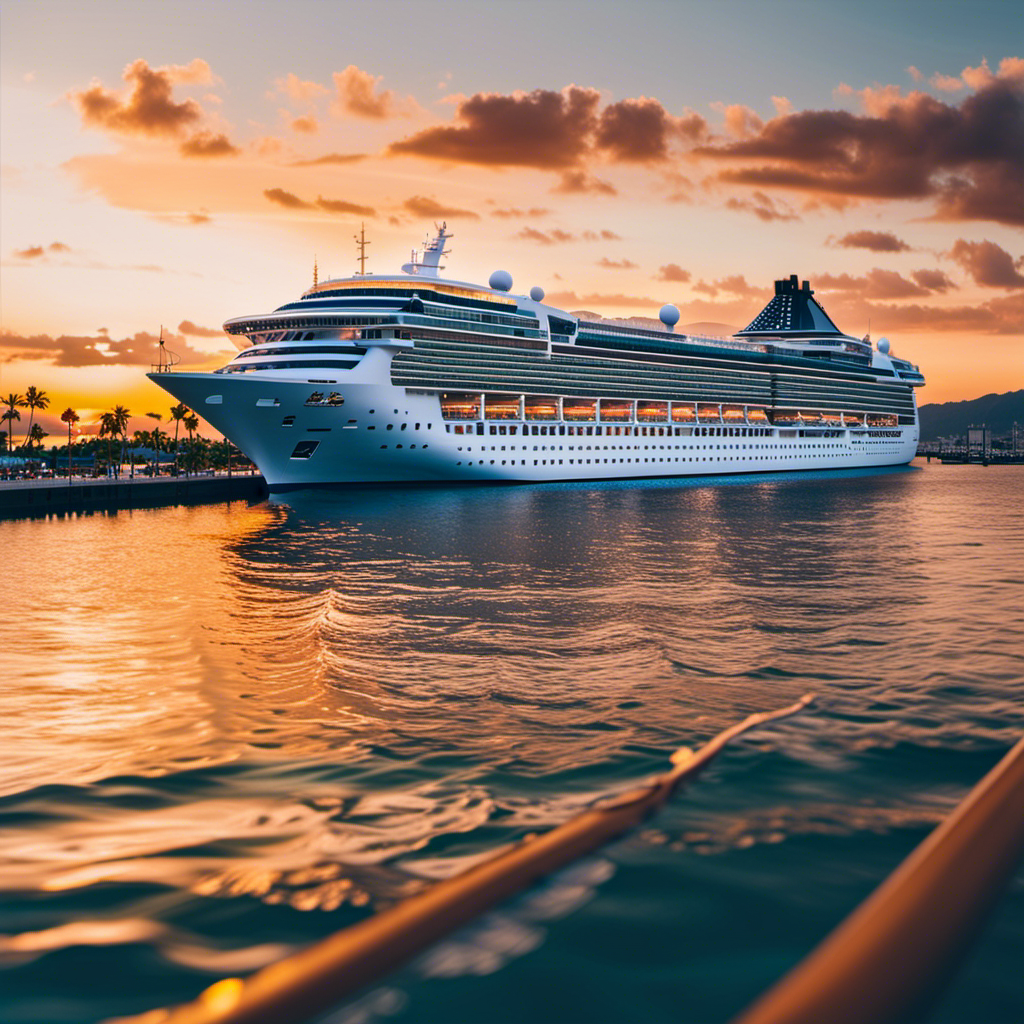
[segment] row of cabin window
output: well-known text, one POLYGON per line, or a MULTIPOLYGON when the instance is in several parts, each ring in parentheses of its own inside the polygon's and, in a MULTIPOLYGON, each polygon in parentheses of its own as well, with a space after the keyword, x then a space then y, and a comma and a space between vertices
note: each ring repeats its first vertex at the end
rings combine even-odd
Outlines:
MULTIPOLYGON (((690 431, 693 436, 732 436, 753 437, 770 436, 770 429, 755 427, 738 427, 622 426, 577 426, 524 424, 521 433, 525 436, 683 436, 683 429, 690 431)), ((460 434, 485 434, 484 423, 470 424, 446 424, 446 432, 460 434)), ((489 424, 490 435, 516 435, 520 429, 517 425, 489 424)))

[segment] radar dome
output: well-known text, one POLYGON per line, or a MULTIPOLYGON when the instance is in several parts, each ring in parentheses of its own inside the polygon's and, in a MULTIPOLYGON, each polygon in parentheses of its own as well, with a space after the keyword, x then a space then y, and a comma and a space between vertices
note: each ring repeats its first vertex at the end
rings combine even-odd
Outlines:
POLYGON ((497 270, 490 275, 489 282, 489 287, 495 290, 506 292, 511 289, 513 282, 512 276, 507 271, 501 270, 497 270))
POLYGON ((673 304, 669 303, 662 307, 659 314, 660 319, 667 329, 672 330, 678 322, 680 318, 680 310, 673 304))
POLYGON ((533 286, 530 291, 530 298, 536 302, 540 302, 544 299, 545 293, 544 289, 539 286, 533 286))
POLYGON ((878 351, 884 354, 888 354, 890 350, 890 343, 888 339, 884 337, 879 339, 877 345, 878 351))

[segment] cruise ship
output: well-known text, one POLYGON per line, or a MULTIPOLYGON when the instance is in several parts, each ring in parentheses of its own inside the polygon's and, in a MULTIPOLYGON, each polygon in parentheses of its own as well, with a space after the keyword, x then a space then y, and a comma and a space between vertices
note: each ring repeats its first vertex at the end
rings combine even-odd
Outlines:
POLYGON ((670 304, 660 309, 660 328, 637 327, 575 315, 545 303, 541 287, 516 295, 510 274, 496 270, 486 287, 440 276, 450 234, 443 223, 399 273, 317 281, 300 297, 271 312, 229 319, 223 326, 240 350, 228 364, 214 372, 182 372, 162 364, 149 377, 234 442, 261 470, 272 492, 340 484, 435 482, 527 482, 653 478, 891 466, 910 462, 920 437, 914 388, 925 384, 918 367, 892 355, 884 338, 876 344, 842 333, 797 275, 776 281, 771 299, 751 324, 728 339, 676 332, 680 311, 670 304))

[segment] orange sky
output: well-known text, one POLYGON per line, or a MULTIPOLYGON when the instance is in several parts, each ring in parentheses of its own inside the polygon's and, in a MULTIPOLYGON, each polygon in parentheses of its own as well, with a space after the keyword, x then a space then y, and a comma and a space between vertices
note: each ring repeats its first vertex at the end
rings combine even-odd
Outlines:
MULTIPOLYGON (((614 48, 637 30, 610 7, 596 4, 594 46, 580 54, 552 45, 548 31, 527 58, 527 37, 490 28, 465 55, 432 47, 428 22, 382 47, 371 32, 428 4, 378 4, 373 25, 345 22, 346 5, 270 6, 243 62, 221 10, 204 21, 175 23, 189 4, 139 5, 113 40, 103 19, 89 22, 80 4, 6 4, 3 13, 0 393, 37 386, 51 394, 51 409, 38 420, 59 438, 58 412, 69 403, 81 409, 85 427, 115 402, 141 414, 168 409, 169 398, 144 378, 161 324, 185 365, 217 367, 234 349, 218 327, 226 318, 270 309, 296 297, 310 282, 315 254, 322 279, 355 271, 354 231, 365 221, 372 272, 395 272, 438 218, 456 232, 447 276, 483 282, 499 266, 511 271, 518 291, 539 283, 553 303, 610 316, 654 316, 666 300, 680 305, 683 323, 706 320, 742 328, 765 304, 777 276, 807 276, 828 313, 848 333, 890 336, 895 352, 920 364, 929 381, 920 402, 956 400, 1024 386, 1024 59, 973 51, 971 34, 935 49, 933 66, 918 52, 877 54, 870 72, 850 56, 796 73, 790 64, 741 69, 732 79, 693 73, 702 40, 681 40, 677 67, 666 69, 656 34, 635 39, 640 58, 620 68, 614 48), (301 9, 338 22, 311 37, 284 13, 301 9), (38 31, 48 10, 57 36, 44 47, 38 31)), ((523 6, 455 4, 465 21, 523 6)), ((671 18, 675 9, 640 4, 671 18)))

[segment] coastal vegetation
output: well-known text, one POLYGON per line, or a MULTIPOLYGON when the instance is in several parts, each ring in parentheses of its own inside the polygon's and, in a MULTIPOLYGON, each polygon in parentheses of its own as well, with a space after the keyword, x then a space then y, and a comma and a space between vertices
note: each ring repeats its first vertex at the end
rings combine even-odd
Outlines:
POLYGON ((7 428, 3 433, 0 451, 35 469, 47 468, 55 474, 116 475, 142 473, 153 476, 167 471, 175 475, 215 471, 249 470, 252 464, 230 441, 208 439, 199 433, 200 419, 194 411, 179 402, 169 410, 167 422, 175 422, 174 435, 160 428, 165 414, 149 411, 144 415, 153 421, 153 429, 129 431, 132 412, 119 403, 102 413, 94 424, 95 433, 79 435, 80 412, 69 406, 59 416, 67 428, 67 445, 44 447, 43 442, 50 434, 34 421, 37 411, 44 411, 50 406, 50 396, 43 390, 30 385, 23 394, 12 392, 0 401, 4 411, 0 418, 7 428), (21 422, 23 409, 29 410, 28 423, 19 443, 15 425, 21 422))

